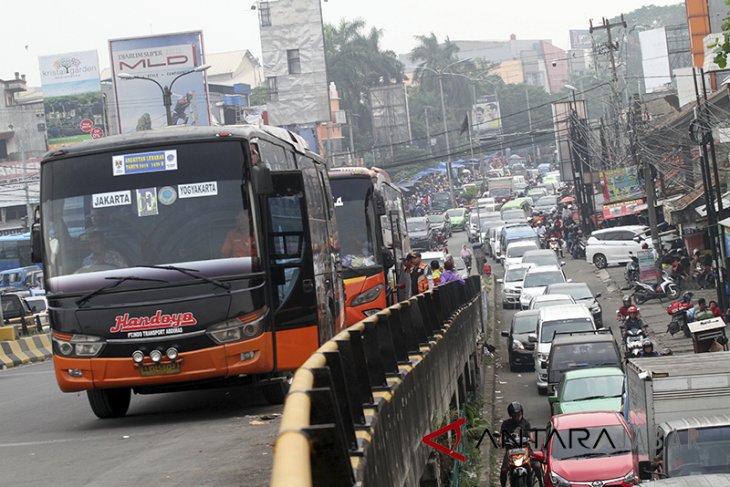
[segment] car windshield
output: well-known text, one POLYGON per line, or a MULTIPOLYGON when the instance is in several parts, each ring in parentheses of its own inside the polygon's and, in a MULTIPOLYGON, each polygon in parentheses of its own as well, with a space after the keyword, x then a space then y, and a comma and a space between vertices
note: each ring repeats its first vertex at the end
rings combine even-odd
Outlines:
POLYGON ((526 252, 530 250, 534 250, 537 246, 526 246, 518 245, 520 246, 510 245, 507 250, 507 257, 511 258, 515 258, 522 257, 526 252))
POLYGON ((514 282, 523 281, 526 273, 528 269, 526 268, 508 268, 505 273, 504 282, 514 282))
POLYGON ((569 304, 573 304, 572 300, 564 299, 558 300, 541 300, 535 302, 532 308, 535 309, 540 309, 553 306, 557 306, 569 304))
POLYGON ((407 227, 410 232, 423 232, 427 230, 426 225, 426 221, 424 220, 407 220, 407 227))
POLYGON ((572 319, 549 321, 543 322, 540 334, 540 343, 552 343, 555 332, 578 332, 595 330, 595 328, 590 318, 582 318, 580 319, 572 319))
POLYGON ((541 206, 545 206, 556 205, 557 200, 555 197, 549 196, 545 196, 541 197, 537 200, 536 205, 541 206))
POLYGON ((336 202, 335 206, 340 238, 340 254, 346 264, 351 267, 364 267, 376 265, 373 241, 376 242, 376 216, 372 203, 373 186, 369 177, 351 177, 349 178, 332 178, 330 182, 333 197, 336 202))
POLYGON ((551 437, 550 455, 554 460, 561 460, 598 457, 607 457, 631 453, 632 449, 631 440, 626 429, 621 425, 605 426, 564 430, 553 430, 551 437))
POLYGON ((562 283, 566 281, 561 271, 557 270, 555 271, 550 271, 527 274, 525 278, 524 285, 525 288, 534 287, 541 287, 551 285, 549 284, 562 283))
MULTIPOLYGON (((250 204, 242 204, 249 200, 248 187, 244 182, 244 155, 241 142, 205 142, 148 148, 145 152, 124 150, 97 153, 47 161, 43 175, 43 234, 46 250, 45 272, 59 287, 71 274, 92 273, 141 266, 189 263, 188 267, 201 271, 215 265, 214 260, 227 258, 251 272, 259 271, 258 246, 250 204)), ((81 282, 77 275, 73 282, 81 282)))
POLYGON ((524 334, 533 333, 536 331, 538 316, 537 314, 532 314, 525 316, 519 316, 515 315, 513 319, 513 325, 512 329, 514 334, 524 334))
POLYGON ((447 212, 450 218, 451 217, 455 217, 460 218, 464 217, 464 210, 460 209, 452 209, 447 212))
POLYGON ((694 464, 691 470, 706 473, 730 473, 730 468, 728 460, 728 452, 730 452, 730 426, 714 427, 676 431, 669 434, 665 440, 668 450, 668 464, 666 470, 671 477, 689 474, 682 466, 690 463, 694 464))
POLYGON ((619 365, 620 359, 612 342, 595 342, 593 343, 583 343, 561 344, 553 353, 553 357, 551 367, 557 370, 567 370, 592 366, 600 366, 619 365))
POLYGON ((536 266, 549 265, 557 265, 558 263, 557 257, 554 252, 550 254, 536 255, 528 255, 523 258, 523 263, 526 264, 528 263, 538 265, 536 266))
POLYGON ((568 402, 586 400, 599 397, 610 398, 622 396, 624 380, 623 376, 615 375, 611 376, 605 376, 578 378, 569 380, 564 383, 561 389, 561 401, 568 402))
POLYGON ((593 294, 587 286, 568 286, 562 287, 561 287, 551 292, 554 294, 566 294, 571 296, 576 300, 593 299, 593 294))

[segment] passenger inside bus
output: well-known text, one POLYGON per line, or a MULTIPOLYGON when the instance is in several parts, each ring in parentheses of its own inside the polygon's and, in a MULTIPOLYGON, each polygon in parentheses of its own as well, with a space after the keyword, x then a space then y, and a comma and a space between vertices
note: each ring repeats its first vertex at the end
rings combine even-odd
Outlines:
POLYGON ((226 236, 225 240, 221 249, 221 255, 224 257, 257 257, 257 251, 255 238, 252 231, 251 225, 249 221, 247 212, 241 210, 236 216, 236 224, 235 228, 231 229, 226 236))

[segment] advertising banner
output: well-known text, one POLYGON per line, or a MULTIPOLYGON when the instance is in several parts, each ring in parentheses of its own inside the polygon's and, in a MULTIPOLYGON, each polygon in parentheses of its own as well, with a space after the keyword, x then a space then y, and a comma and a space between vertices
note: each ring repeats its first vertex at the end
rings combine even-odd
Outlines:
POLYGON ((604 204, 603 207, 603 218, 606 220, 625 216, 632 215, 636 212, 636 207, 644 203, 642 199, 627 201, 618 203, 604 204))
POLYGON ((570 36, 571 49, 578 50, 585 50, 592 49, 593 45, 592 41, 592 37, 588 29, 583 29, 581 30, 569 30, 570 36))
POLYGON ((496 96, 488 96, 480 99, 477 103, 472 106, 472 111, 471 116, 473 135, 476 137, 494 135, 500 133, 502 127, 501 120, 500 106, 496 96))
POLYGON ((210 119, 205 72, 193 72, 195 68, 203 65, 203 51, 202 32, 192 32, 116 40, 109 41, 114 86, 121 132, 126 133, 168 126, 168 116, 172 125, 210 125, 210 119), (169 98, 164 95, 166 91, 170 91, 169 98))
POLYGON ((65 144, 75 143, 103 136, 106 133, 98 63, 97 51, 84 51, 38 57, 44 101, 44 108, 49 149, 65 144))
POLYGON ((642 281, 647 280, 652 280, 656 278, 656 264, 655 255, 653 250, 642 250, 637 252, 637 256, 639 261, 639 270, 640 274, 638 278, 642 281))
POLYGON ((603 177, 605 185, 605 196, 608 201, 613 202, 617 202, 639 197, 644 193, 640 182, 636 168, 631 169, 627 168, 621 168, 603 172, 603 177))

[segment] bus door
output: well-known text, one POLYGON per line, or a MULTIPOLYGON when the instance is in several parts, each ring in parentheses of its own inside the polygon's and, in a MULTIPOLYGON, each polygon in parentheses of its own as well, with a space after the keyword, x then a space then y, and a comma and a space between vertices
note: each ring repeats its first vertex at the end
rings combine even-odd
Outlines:
POLYGON ((271 271, 271 285, 273 289, 273 306, 275 310, 273 322, 277 370, 291 370, 300 366, 318 346, 317 305, 314 272, 313 274, 311 245, 302 174, 298 171, 272 173, 274 193, 266 197, 266 207, 263 212, 268 218, 269 264, 271 271))
POLYGON ((386 269, 386 279, 390 288, 388 306, 394 304, 398 301, 397 296, 397 284, 399 281, 401 269, 400 264, 406 255, 402 252, 404 235, 402 233, 400 216, 398 210, 391 210, 387 213, 390 225, 391 235, 390 237, 392 250, 389 251, 393 257, 392 273, 389 277, 386 269))

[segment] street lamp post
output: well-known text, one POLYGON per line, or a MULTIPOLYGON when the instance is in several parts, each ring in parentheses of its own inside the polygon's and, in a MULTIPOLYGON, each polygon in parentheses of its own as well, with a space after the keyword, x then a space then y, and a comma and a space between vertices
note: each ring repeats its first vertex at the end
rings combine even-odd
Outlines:
POLYGON ((173 125, 172 114, 172 88, 175 82, 182 77, 192 73, 207 71, 211 66, 206 64, 204 65, 198 66, 191 70, 181 73, 172 80, 169 85, 163 86, 155 79, 147 77, 134 75, 127 73, 121 73, 117 76, 121 79, 127 80, 138 79, 151 81, 159 87, 162 93, 163 99, 163 106, 165 107, 167 123, 168 126, 173 125))

